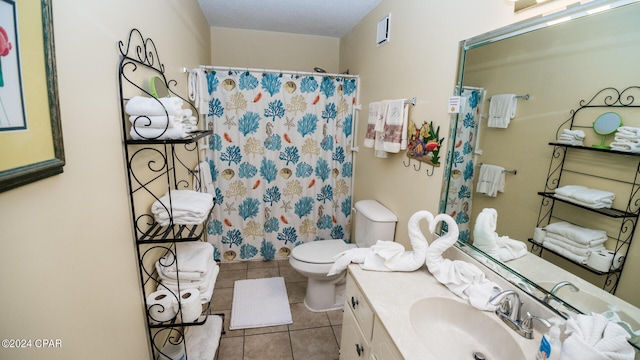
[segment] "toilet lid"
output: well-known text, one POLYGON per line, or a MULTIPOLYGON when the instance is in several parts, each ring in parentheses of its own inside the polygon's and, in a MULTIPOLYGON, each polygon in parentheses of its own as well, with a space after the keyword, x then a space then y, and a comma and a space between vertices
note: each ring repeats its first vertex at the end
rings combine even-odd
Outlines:
POLYGON ((312 263, 324 264, 336 262, 333 257, 339 253, 354 247, 353 244, 347 244, 342 240, 320 240, 302 244, 295 247, 292 251, 291 256, 300 261, 312 263))

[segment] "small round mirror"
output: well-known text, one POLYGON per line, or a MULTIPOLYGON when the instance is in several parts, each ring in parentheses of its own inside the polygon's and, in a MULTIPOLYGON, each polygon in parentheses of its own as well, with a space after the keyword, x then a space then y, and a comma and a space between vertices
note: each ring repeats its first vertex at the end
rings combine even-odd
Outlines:
POLYGON ((161 78, 157 76, 153 76, 151 79, 150 83, 151 87, 152 95, 157 98, 169 97, 170 95, 167 87, 165 83, 161 78))
POLYGON ((610 149, 610 147, 604 145, 605 137, 615 132, 622 124, 622 120, 619 114, 612 112, 609 112, 602 114, 595 120, 593 124, 593 128, 595 133, 602 136, 601 143, 592 146, 596 148, 606 149, 610 149))

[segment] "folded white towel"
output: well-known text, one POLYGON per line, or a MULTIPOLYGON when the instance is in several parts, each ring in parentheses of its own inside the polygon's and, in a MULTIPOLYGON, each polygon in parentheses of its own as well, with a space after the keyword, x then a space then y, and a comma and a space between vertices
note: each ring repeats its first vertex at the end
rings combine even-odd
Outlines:
MULTIPOLYGON (((206 242, 195 241, 191 242, 184 242, 176 243, 175 250, 175 254, 170 252, 158 260, 162 268, 162 273, 168 277, 171 274, 178 272, 191 272, 204 274, 210 269, 214 254, 213 245, 206 242)), ((170 278, 178 278, 172 275, 170 278)))
POLYGON ((614 142, 628 143, 630 145, 640 145, 640 138, 635 136, 628 136, 616 133, 614 137, 614 142))
POLYGON ((555 238, 551 236, 554 234, 549 234, 544 241, 543 245, 545 246, 548 244, 553 244, 564 249, 573 253, 581 257, 586 257, 588 258, 591 253, 596 251, 605 249, 603 245, 596 245, 592 247, 579 246, 575 246, 561 240, 555 238))
POLYGON ((566 329, 565 333, 569 335, 562 346, 560 359, 566 360, 633 360, 635 355, 634 349, 627 341, 630 337, 628 333, 619 325, 610 321, 604 316, 600 314, 590 315, 586 315, 578 314, 575 319, 568 319, 566 323, 566 329))
POLYGON ((188 135, 184 128, 182 124, 178 123, 174 123, 174 126, 166 129, 162 128, 151 128, 132 126, 130 131, 130 135, 133 140, 157 140, 180 139, 185 139, 188 135))
POLYGON ((408 106, 403 99, 389 101, 388 103, 384 126, 384 151, 393 153, 397 153, 401 150, 406 150, 407 144, 408 106))
POLYGON ((586 245, 591 245, 604 239, 606 242, 607 236, 606 231, 586 228, 566 222, 555 222, 544 227, 545 231, 558 234, 570 239, 578 243, 586 245))
POLYGON ((638 145, 628 142, 614 141, 609 145, 612 150, 627 152, 634 153, 640 153, 640 145, 638 145))
POLYGON ((579 201, 574 198, 569 197, 565 197, 560 195, 555 194, 554 197, 576 204, 591 208, 597 209, 606 208, 611 208, 612 204, 611 202, 605 201, 598 203, 586 203, 579 201))
POLYGON ((568 197, 572 197, 574 193, 580 190, 584 190, 589 188, 579 185, 567 185, 565 186, 559 187, 554 190, 554 193, 563 196, 568 197))
POLYGON ((615 198, 615 193, 596 189, 592 189, 578 185, 568 185, 555 189, 554 193, 557 197, 569 201, 573 201, 580 204, 594 208, 610 208, 612 205, 615 198))
POLYGON ((562 134, 563 135, 569 136, 577 140, 584 140, 586 136, 584 132, 585 131, 579 130, 563 129, 562 134))
POLYGON ((198 221, 198 219, 206 219, 213 205, 213 195, 208 193, 204 193, 192 190, 172 190, 157 200, 152 204, 151 211, 158 222, 163 226, 169 225, 170 220, 173 219, 173 224, 198 224, 203 221, 198 221))
POLYGON ((579 255, 575 253, 557 245, 549 241, 550 240, 548 237, 544 239, 542 246, 548 249, 569 259, 581 264, 587 264, 588 256, 579 255))
POLYGON ((498 192, 504 192, 505 180, 505 169, 499 166, 486 164, 482 164, 480 168, 476 189, 478 193, 486 194, 487 196, 494 197, 496 196, 498 192))
POLYGON ((155 115, 159 116, 174 115, 178 114, 184 102, 179 97, 154 98, 141 96, 136 96, 127 101, 125 108, 125 112, 130 115, 137 116, 144 116, 155 115))
POLYGON ((142 115, 138 116, 130 116, 129 120, 132 126, 143 128, 149 128, 162 129, 174 127, 174 116, 160 115, 153 115, 149 116, 142 115))
POLYGON ((515 94, 502 94, 500 95, 493 95, 490 100, 490 104, 488 122, 488 127, 501 128, 507 128, 512 118, 514 118, 516 113, 517 99, 515 94))
POLYGON ((561 242, 573 248, 577 248, 588 249, 598 248, 606 242, 607 238, 602 238, 590 241, 588 244, 579 243, 561 235, 553 232, 545 232, 545 236, 549 238, 555 239, 557 242, 561 242))
POLYGON ((182 279, 182 273, 180 273, 181 278, 179 284, 177 281, 165 278, 161 279, 161 283, 169 290, 175 293, 179 293, 181 291, 191 289, 195 289, 199 290, 201 303, 208 303, 213 293, 218 274, 219 274, 219 267, 214 261, 202 280, 195 282, 184 282, 182 279))
POLYGON ((633 136, 640 137, 640 128, 636 127, 628 126, 622 126, 617 129, 617 133, 619 134, 623 134, 633 136))

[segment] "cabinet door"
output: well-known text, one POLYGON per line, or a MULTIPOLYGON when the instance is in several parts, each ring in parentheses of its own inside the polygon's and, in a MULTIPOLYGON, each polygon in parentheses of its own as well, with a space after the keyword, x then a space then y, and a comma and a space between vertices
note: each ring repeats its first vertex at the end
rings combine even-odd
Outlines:
POLYGON ((374 316, 372 308, 351 276, 348 276, 347 281, 345 295, 345 308, 348 308, 352 310, 367 340, 370 340, 373 332, 373 322, 374 316))
POLYGON ((361 329, 353 313, 350 309, 346 308, 345 309, 343 317, 340 356, 340 360, 366 360, 370 359, 370 347, 369 343, 363 334, 361 329))
POLYGON ((380 321, 376 317, 373 332, 373 337, 371 342, 372 346, 372 358, 378 360, 402 360, 404 359, 392 340, 380 321))

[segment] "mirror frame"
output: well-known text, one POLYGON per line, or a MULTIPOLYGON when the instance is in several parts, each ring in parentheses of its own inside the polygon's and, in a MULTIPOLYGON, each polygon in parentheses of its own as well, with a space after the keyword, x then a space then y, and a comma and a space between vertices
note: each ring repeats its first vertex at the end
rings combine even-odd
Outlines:
MULTIPOLYGON (((459 49, 457 82, 454 89, 454 94, 459 97, 462 93, 462 86, 464 82, 464 68, 467 51, 475 48, 536 30, 546 28, 563 22, 577 19, 603 11, 634 3, 640 2, 640 0, 594 0, 588 3, 573 6, 546 16, 539 16, 461 41, 459 49)), ((533 287, 539 292, 554 299, 567 309, 577 313, 583 313, 570 304, 566 303, 539 285, 499 261, 494 259, 465 241, 458 240, 456 246, 462 251, 466 252, 494 272, 524 290, 526 286, 533 287), (519 280, 514 281, 514 276, 519 280)), ((449 179, 452 167, 453 159, 449 151, 445 166, 440 203, 440 213, 445 213, 450 183, 449 179)), ((449 144, 454 143, 450 140, 455 139, 455 126, 450 126, 451 132, 449 136, 449 144)), ((542 304, 564 317, 558 310, 537 299, 542 304)), ((459 114, 452 114, 451 121, 457 122, 459 114)), ((443 235, 445 229, 439 228, 438 235, 443 235)))
POLYGON ((2 192, 38 181, 42 179, 62 173, 65 161, 58 95, 54 39, 52 5, 52 0, 41 0, 41 15, 43 32, 44 52, 44 60, 46 71, 46 79, 41 80, 46 81, 53 148, 53 158, 46 160, 21 166, 14 168, 0 171, 0 192, 2 192))

